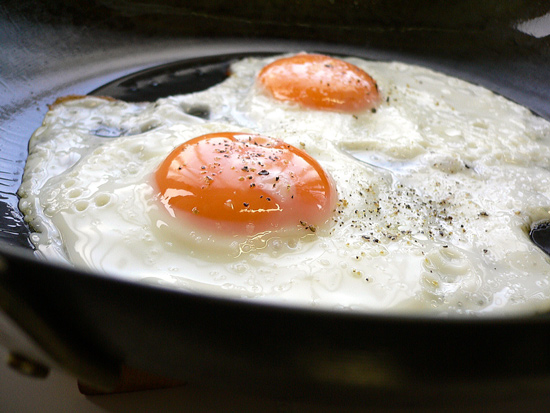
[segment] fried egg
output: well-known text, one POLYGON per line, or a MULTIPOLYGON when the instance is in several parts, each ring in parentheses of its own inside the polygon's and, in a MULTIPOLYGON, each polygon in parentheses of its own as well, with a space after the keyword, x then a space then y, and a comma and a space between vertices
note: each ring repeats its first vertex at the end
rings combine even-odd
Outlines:
POLYGON ((457 314, 518 314, 545 311, 550 307, 550 259, 529 240, 528 230, 534 222, 550 219, 550 124, 526 109, 483 88, 422 67, 395 62, 375 62, 355 58, 337 59, 320 55, 302 54, 246 59, 233 63, 227 80, 203 92, 164 98, 152 103, 131 103, 96 97, 65 98, 53 104, 32 139, 20 193, 20 207, 34 232, 31 237, 39 256, 130 280, 203 293, 286 305, 373 312, 457 314))

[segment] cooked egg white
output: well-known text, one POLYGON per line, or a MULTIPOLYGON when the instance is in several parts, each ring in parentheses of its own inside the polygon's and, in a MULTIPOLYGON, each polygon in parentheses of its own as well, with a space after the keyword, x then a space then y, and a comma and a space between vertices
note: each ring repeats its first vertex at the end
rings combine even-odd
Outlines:
POLYGON ((304 109, 293 103, 275 101, 255 80, 259 70, 274 59, 248 58, 233 64, 228 80, 203 92, 165 98, 153 103, 134 104, 93 97, 65 100, 54 105, 32 138, 20 196, 20 207, 34 231, 31 238, 40 256, 125 278, 205 293, 302 306, 369 311, 452 314, 520 313, 544 311, 550 307, 550 259, 529 240, 528 231, 532 222, 550 218, 550 124, 521 107, 485 89, 424 68, 402 64, 348 59, 376 79, 383 100, 376 109, 352 114, 304 109), (260 133, 287 142, 310 153, 334 179, 339 200, 329 223, 316 231, 271 231, 254 236, 229 238, 188 229, 163 209, 151 177, 160 163, 178 145, 201 134, 226 131, 260 133), (209 114, 202 119, 192 115, 199 112, 209 114))

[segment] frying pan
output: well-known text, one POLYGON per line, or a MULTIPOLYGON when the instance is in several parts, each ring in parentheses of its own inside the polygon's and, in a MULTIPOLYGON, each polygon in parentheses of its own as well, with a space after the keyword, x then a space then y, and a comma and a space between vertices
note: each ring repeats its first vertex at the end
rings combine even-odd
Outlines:
POLYGON ((281 0, 225 2, 95 0, 89 2, 6 0, 0 6, 0 227, 0 342, 16 356, 12 360, 35 361, 35 374, 46 374, 48 368, 62 368, 83 382, 102 389, 114 388, 124 366, 169 378, 286 399, 319 400, 337 404, 446 403, 531 397, 550 391, 550 318, 547 313, 534 316, 467 318, 345 313, 262 304, 173 290, 126 281, 37 260, 33 255, 27 227, 18 211, 16 194, 26 158, 28 139, 41 122, 49 104, 62 95, 107 92, 130 100, 205 87, 217 79, 226 63, 237 56, 303 50, 420 64, 482 85, 513 100, 550 120, 550 30, 544 24, 550 6, 544 1, 383 1, 281 0))

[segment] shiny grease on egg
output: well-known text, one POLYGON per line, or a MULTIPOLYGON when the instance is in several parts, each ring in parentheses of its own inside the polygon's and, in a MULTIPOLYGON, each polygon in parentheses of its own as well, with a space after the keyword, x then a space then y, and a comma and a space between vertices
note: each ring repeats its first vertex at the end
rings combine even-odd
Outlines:
POLYGON ((529 241, 526 230, 532 222, 549 218, 549 124, 521 107, 477 86, 416 66, 348 59, 376 79, 383 100, 375 109, 352 114, 301 109, 296 103, 275 101, 254 79, 264 66, 276 59, 248 58, 234 64, 228 80, 204 92, 166 98, 150 104, 133 104, 96 98, 68 100, 53 106, 31 141, 30 153, 20 194, 22 211, 37 232, 32 237, 40 254, 66 259, 81 268, 90 268, 118 276, 197 291, 283 303, 367 311, 432 312, 447 314, 541 311, 548 308, 550 267, 547 256, 529 241), (312 234, 305 229, 299 235, 273 232, 231 239, 184 229, 159 206, 158 195, 150 178, 156 168, 174 147, 198 135, 229 130, 264 134, 301 148, 315 158, 336 182, 339 199, 329 225, 312 234), (192 116, 200 108, 202 117, 192 116))

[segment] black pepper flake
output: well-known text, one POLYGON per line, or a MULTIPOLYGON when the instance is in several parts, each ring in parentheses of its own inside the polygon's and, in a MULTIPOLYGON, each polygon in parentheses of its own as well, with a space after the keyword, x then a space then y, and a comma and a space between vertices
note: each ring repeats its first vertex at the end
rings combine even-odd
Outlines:
POLYGON ((258 175, 269 175, 269 171, 268 171, 264 169, 260 171, 259 170, 258 175))
POLYGON ((245 202, 242 204, 246 207, 249 207, 249 203, 245 202))
POLYGON ((307 225, 309 224, 305 221, 301 221, 300 219, 300 225, 305 228, 303 229, 309 230, 314 233, 315 233, 317 229, 316 226, 312 225, 307 225))

